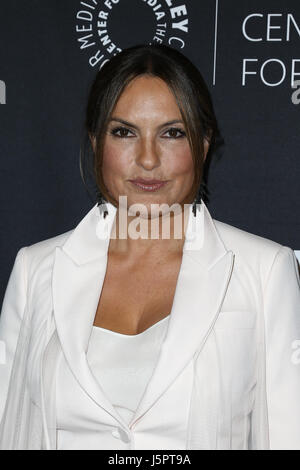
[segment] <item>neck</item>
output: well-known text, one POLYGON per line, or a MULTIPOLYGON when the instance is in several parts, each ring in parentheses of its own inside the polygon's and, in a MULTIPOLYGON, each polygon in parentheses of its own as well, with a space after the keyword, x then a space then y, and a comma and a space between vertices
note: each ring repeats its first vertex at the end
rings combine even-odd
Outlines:
POLYGON ((141 216, 132 216, 123 210, 118 208, 116 214, 111 234, 110 245, 110 252, 142 255, 151 254, 155 252, 161 252, 163 256, 166 252, 181 253, 183 248, 188 220, 190 207, 187 204, 184 209, 174 214, 173 212, 151 216, 148 219, 141 216))

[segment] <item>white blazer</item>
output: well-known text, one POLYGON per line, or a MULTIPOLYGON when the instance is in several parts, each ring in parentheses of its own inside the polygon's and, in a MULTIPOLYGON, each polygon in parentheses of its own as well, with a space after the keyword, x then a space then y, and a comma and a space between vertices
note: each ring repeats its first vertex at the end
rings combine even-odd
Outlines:
MULTIPOLYGON (((186 449, 300 449, 300 295, 298 266, 293 249, 213 219, 203 202, 195 223, 190 204, 187 232, 168 331, 153 375, 138 408, 133 429, 138 449, 151 448, 151 442, 143 440, 149 430, 155 429, 162 415, 165 423, 171 422, 181 399, 178 385, 187 367, 193 370, 193 380, 189 393, 190 399, 186 449)), ((117 208, 108 202, 109 215, 103 219, 96 204, 74 229, 55 237, 22 248, 18 251, 5 294, 0 322, 1 358, 0 363, 0 449, 56 449, 55 373, 59 355, 63 352, 74 375, 86 392, 102 409, 108 423, 114 423, 126 432, 124 423, 93 377, 87 365, 86 351, 106 271, 108 244, 117 208), (106 226, 109 236, 103 239, 99 235, 106 226)), ((156 446, 154 435, 152 449, 156 446)))

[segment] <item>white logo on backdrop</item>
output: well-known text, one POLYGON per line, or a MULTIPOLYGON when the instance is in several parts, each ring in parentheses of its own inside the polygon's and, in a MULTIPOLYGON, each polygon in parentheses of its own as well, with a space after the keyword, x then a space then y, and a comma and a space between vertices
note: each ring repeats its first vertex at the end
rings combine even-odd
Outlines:
POLYGON ((4 81, 0 80, 0 104, 6 104, 6 85, 4 81))
MULTIPOLYGON (((244 38, 249 42, 274 43, 288 44, 295 40, 299 41, 300 37, 300 32, 299 23, 293 13, 252 13, 244 18, 242 26, 242 33, 244 38), (260 31, 255 35, 252 33, 253 27, 260 31)), ((242 81, 244 87, 250 78, 247 76, 259 76, 262 83, 270 87, 275 87, 280 85, 286 80, 288 80, 292 88, 297 76, 300 76, 300 58, 291 58, 288 63, 285 58, 279 57, 272 57, 268 59, 262 58, 246 58, 243 60, 242 81), (265 76, 269 73, 269 79, 265 76)))
MULTIPOLYGON (((288 46, 296 42, 300 41, 300 17, 296 17, 295 13, 291 12, 286 13, 276 12, 268 13, 257 11, 243 17, 241 25, 241 35, 248 43, 257 44, 268 44, 267 50, 270 51, 270 46, 279 44, 288 46)), ((287 57, 277 56, 277 51, 275 47, 274 52, 275 57, 253 57, 243 58, 241 66, 241 78, 242 86, 246 86, 248 83, 252 84, 254 80, 258 80, 266 86, 271 87, 277 87, 287 81, 292 88, 300 85, 296 78, 300 78, 300 58, 294 57, 287 59, 287 57)), ((218 5, 219 1, 215 0, 215 35, 214 62, 213 83, 215 86, 216 80, 216 68, 217 46, 218 24, 218 5)), ((292 103, 298 104, 299 100, 298 95, 300 90, 296 90, 293 95, 292 103)))
POLYGON ((293 86, 291 87, 296 89, 296 91, 292 93, 291 99, 293 104, 297 105, 300 104, 300 80, 296 80, 293 85, 293 86))
MULTIPOLYGON (((128 7, 126 18, 131 18, 130 23, 126 25, 126 29, 129 33, 131 37, 134 37, 137 17, 134 13, 134 7, 142 5, 146 9, 144 13, 149 14, 149 21, 145 23, 146 31, 154 18, 155 21, 155 27, 148 40, 149 44, 164 43, 175 48, 182 49, 185 47, 188 30, 189 22, 186 4, 181 0, 135 0, 134 4, 132 0, 87 0, 85 1, 80 1, 80 8, 77 12, 76 19, 76 31, 78 35, 78 41, 80 45, 80 49, 89 52, 89 63, 91 67, 97 67, 101 68, 105 62, 122 50, 122 44, 118 44, 114 36, 114 32, 110 21, 120 7, 128 7)), ((135 43, 140 42, 137 36, 135 43)))

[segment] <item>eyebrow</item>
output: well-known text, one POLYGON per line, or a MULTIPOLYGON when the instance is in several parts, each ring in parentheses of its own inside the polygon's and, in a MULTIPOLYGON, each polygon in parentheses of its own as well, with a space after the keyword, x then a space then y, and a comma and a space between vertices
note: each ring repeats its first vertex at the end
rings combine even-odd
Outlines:
MULTIPOLYGON (((139 129, 139 127, 134 124, 122 119, 115 116, 110 119, 109 122, 114 121, 119 122, 130 127, 137 129, 139 129)), ((177 123, 182 123, 183 125, 183 121, 179 119, 176 119, 169 121, 162 124, 158 126, 159 129, 165 126, 171 125, 177 123)))

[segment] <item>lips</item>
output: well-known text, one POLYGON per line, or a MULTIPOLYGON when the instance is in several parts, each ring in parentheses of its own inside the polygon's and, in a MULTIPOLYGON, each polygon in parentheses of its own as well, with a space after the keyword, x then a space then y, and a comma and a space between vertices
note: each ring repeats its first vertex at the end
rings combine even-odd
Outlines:
POLYGON ((148 180, 140 179, 137 179, 133 180, 128 180, 137 187, 145 191, 154 191, 158 190, 163 187, 168 183, 168 181, 156 180, 148 180))

